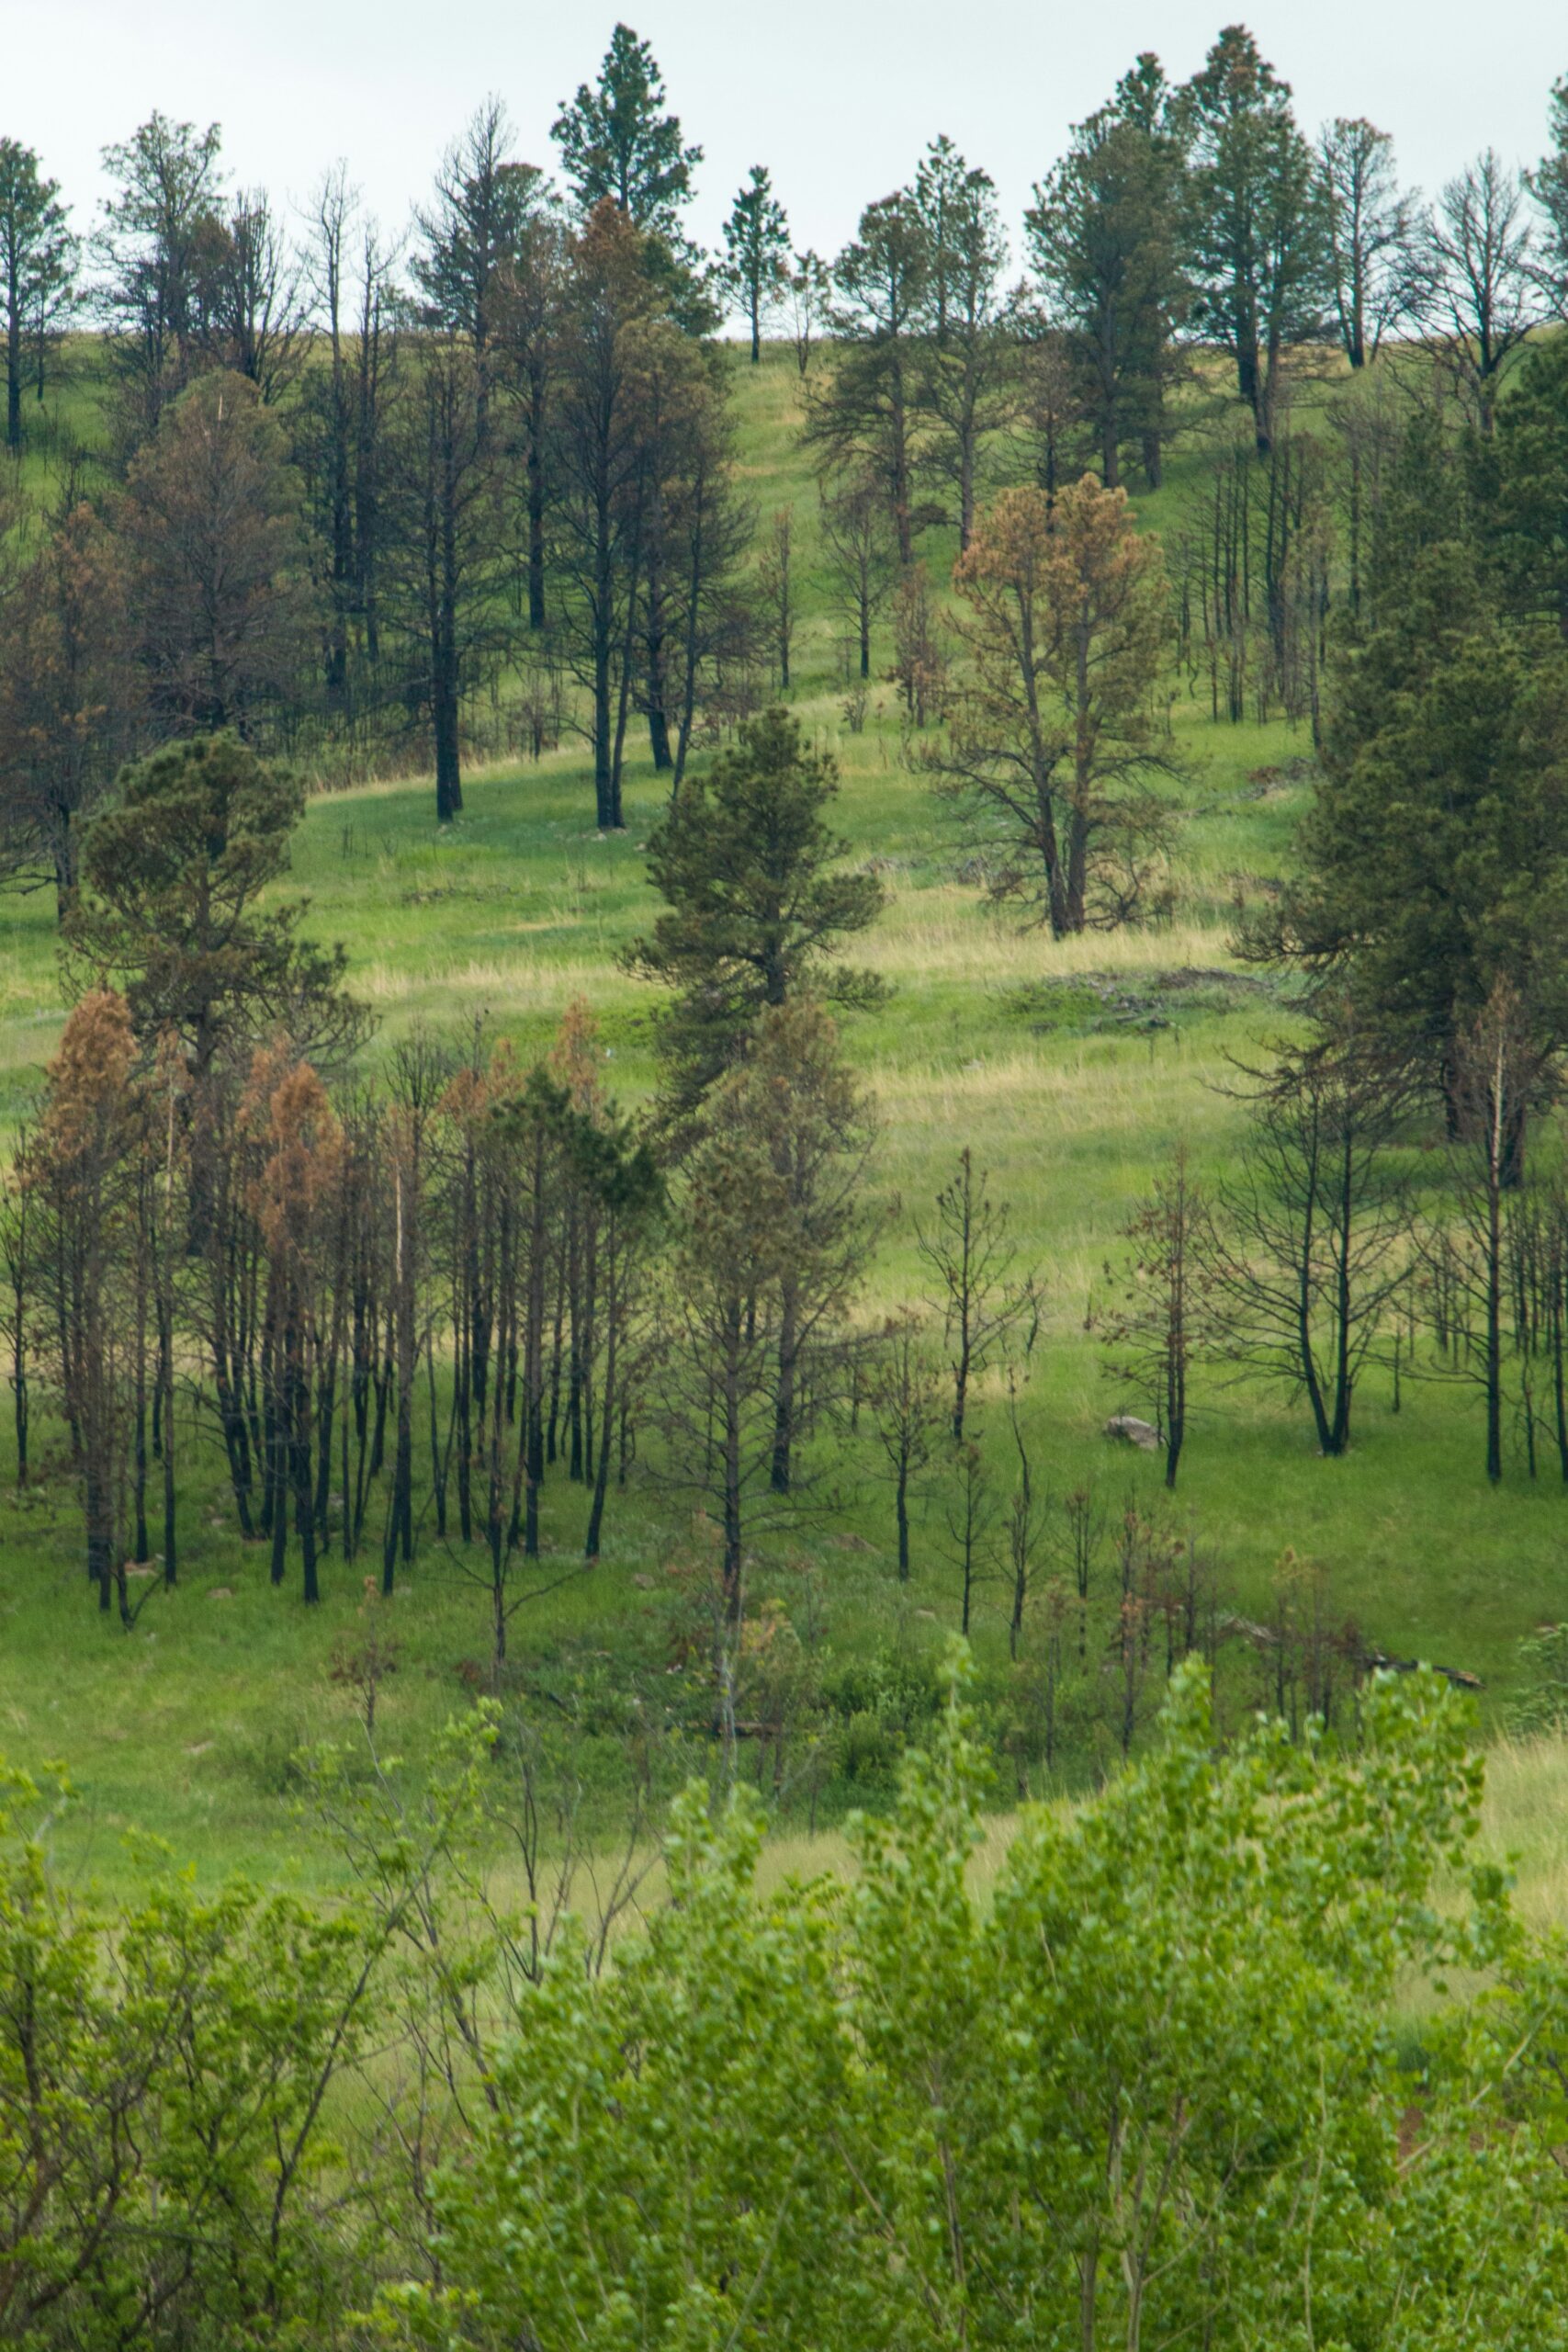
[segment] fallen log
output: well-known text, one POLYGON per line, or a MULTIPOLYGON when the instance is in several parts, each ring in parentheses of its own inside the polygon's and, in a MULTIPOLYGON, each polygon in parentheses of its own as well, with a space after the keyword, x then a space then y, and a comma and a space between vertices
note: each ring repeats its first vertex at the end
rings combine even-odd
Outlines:
POLYGON ((1365 1653, 1364 1663, 1369 1670, 1410 1673, 1426 1667, 1455 1687, 1475 1691, 1485 1689, 1483 1679, 1471 1672, 1444 1666, 1430 1660, 1395 1658, 1379 1650, 1365 1653))
MULTIPOLYGON (((1457 1688, 1478 1692, 1485 1688, 1483 1679, 1472 1672, 1417 1658, 1398 1658, 1380 1649, 1363 1650, 1360 1661, 1365 1670, 1408 1674, 1427 1668, 1457 1688)), ((1279 1648, 1282 1636, 1278 1629, 1227 1612, 1217 1620, 1221 1630, 1247 1640, 1262 1648, 1279 1648)))

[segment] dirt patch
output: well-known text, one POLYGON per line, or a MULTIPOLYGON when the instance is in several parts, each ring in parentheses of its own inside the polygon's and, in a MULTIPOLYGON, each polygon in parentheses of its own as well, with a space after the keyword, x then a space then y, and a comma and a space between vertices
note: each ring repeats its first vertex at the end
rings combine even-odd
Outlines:
POLYGON ((1035 1034, 1091 1035, 1127 1030, 1150 1032, 1170 1027, 1177 1019, 1230 1016, 1278 993, 1271 980, 1223 968, 1187 966, 1139 976, 1134 984, 1126 975, 1089 973, 1068 979, 1032 982, 1005 992, 1004 1001, 1010 1013, 1026 1021, 1035 1034))

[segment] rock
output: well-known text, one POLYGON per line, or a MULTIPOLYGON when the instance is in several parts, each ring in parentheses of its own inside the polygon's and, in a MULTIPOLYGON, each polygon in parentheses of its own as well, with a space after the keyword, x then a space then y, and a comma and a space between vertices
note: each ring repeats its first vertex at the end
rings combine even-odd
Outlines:
POLYGON ((1159 1431, 1150 1423, 1134 1416, 1123 1414, 1111 1417, 1105 1424, 1103 1433, 1107 1438, 1130 1443, 1144 1451, 1156 1452, 1163 1446, 1164 1441, 1159 1431))
POLYGON ((209 1588, 206 1597, 212 1599, 221 1599, 226 1600, 233 1597, 231 1589, 226 1587, 209 1588))

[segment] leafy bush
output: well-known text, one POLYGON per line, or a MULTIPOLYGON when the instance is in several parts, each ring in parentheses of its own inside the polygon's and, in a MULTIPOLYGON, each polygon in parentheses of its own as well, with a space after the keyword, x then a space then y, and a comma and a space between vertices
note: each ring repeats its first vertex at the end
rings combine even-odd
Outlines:
POLYGON ((1480 1796, 1463 1708, 1430 1677, 1379 1682, 1368 1694, 1366 1752, 1355 1761, 1265 1724, 1217 1756, 1205 1678, 1191 1662, 1176 1678, 1158 1749, 1077 1813, 1028 1815, 988 1903, 965 1880, 986 1769, 956 1697, 928 1756, 907 1757, 893 1821, 861 1824, 859 1879, 753 1894, 760 1815, 744 1791, 716 1821, 700 1788, 682 1800, 669 1851, 672 1902, 602 1976, 571 1962, 548 1968, 520 2005, 515 2039, 494 2070, 496 2109, 439 2190, 441 2285, 396 2288, 380 2305, 388 2340, 427 2345, 781 2347, 1204 2343, 1218 2352, 1412 2352, 1568 2342, 1568 2191, 1553 2153, 1566 2128, 1550 2051, 1568 2017, 1568 1971, 1520 1938, 1495 1873, 1475 1872, 1467 1917, 1446 1923, 1430 1900, 1436 1872, 1462 1857, 1480 1796), (1395 1989, 1451 1964, 1495 1972, 1495 1991, 1402 2047, 1388 2022, 1395 1989))

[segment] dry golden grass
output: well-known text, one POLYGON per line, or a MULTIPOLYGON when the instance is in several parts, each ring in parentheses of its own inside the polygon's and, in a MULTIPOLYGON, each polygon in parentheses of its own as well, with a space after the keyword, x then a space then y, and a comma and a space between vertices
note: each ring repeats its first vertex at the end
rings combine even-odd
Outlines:
POLYGON ((1516 1899, 1520 1912, 1532 1926, 1568 1929, 1568 1738, 1560 1734, 1522 1738, 1503 1736, 1488 1747, 1481 1841, 1486 1858, 1508 1867, 1516 1876, 1516 1899))
POLYGON ((355 992, 376 1005, 389 1006, 437 992, 450 992, 468 1011, 477 1001, 493 1012, 558 1010, 573 994, 591 992, 602 978, 603 966, 589 958, 563 962, 558 956, 544 959, 522 946, 514 957, 434 959, 418 971, 383 963, 372 964, 355 973, 355 992))
POLYGON ((974 891, 953 883, 902 893, 895 888, 875 929, 855 948, 856 960, 892 980, 943 978, 1007 986, 1108 973, 1152 973, 1192 967, 1227 968, 1232 966, 1223 926, 1197 922, 1154 929, 1089 934, 1056 942, 1042 928, 1021 929, 1007 915, 993 915, 976 906, 974 891))

